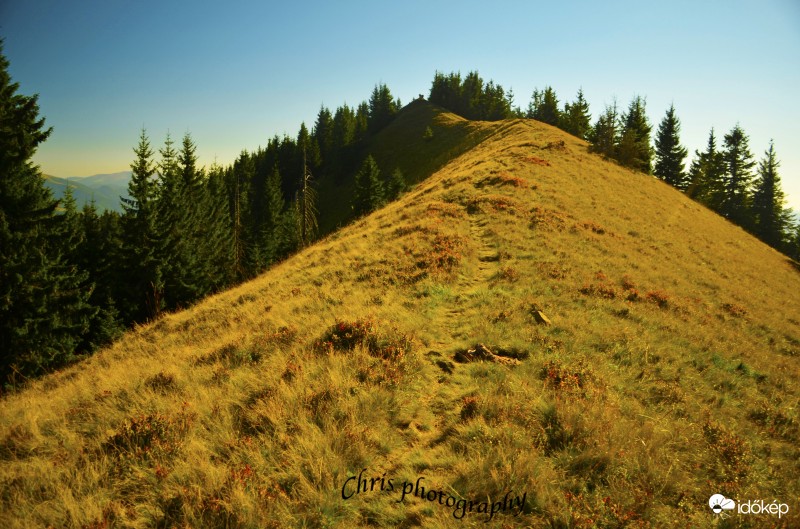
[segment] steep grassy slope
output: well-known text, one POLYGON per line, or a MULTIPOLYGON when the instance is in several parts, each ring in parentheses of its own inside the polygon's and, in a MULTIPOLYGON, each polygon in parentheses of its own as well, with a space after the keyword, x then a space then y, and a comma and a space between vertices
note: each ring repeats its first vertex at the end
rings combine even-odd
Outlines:
POLYGON ((664 184, 589 155, 585 143, 538 122, 468 123, 483 141, 451 161, 400 200, 319 242, 253 281, 130 333, 114 347, 0 402, 0 525, 7 527, 355 527, 712 527, 800 526, 800 455, 797 382, 800 375, 800 274, 782 256, 664 184), (791 506, 783 516, 733 514, 725 520, 714 518, 707 501, 714 492, 739 500, 778 500, 791 506), (536 323, 542 312, 552 325, 536 323))

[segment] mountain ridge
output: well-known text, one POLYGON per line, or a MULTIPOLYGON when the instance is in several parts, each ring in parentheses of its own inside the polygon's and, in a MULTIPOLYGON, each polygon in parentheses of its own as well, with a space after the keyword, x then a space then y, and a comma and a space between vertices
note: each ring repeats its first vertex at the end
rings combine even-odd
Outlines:
MULTIPOLYGON (((798 389, 800 342, 799 274, 782 255, 664 183, 590 155, 585 142, 531 119, 500 122, 468 122, 474 133, 453 141, 470 143, 399 200, 331 234, 249 282, 127 333, 124 339, 83 362, 41 380, 0 402, 0 518, 7 526, 100 524, 230 527, 415 526, 529 525, 555 527, 713 525, 707 498, 718 493, 738 499, 773 497, 792 506, 786 517, 737 520, 740 526, 788 526, 798 521, 798 389), (506 496, 526 500, 518 510, 489 513, 506 496), (372 486, 345 499, 364 468, 372 486), (419 495, 420 484, 437 493, 442 502, 419 495), (446 505, 445 493, 465 506, 446 505), (29 508, 47 500, 47 511, 29 508)), ((414 145, 419 131, 401 121, 385 131, 414 145)), ((432 142, 448 134, 441 114, 432 142)))
POLYGON ((79 209, 94 200, 96 206, 101 212, 105 210, 114 211, 119 213, 123 212, 120 197, 128 197, 128 182, 131 176, 131 170, 114 173, 106 173, 87 176, 81 176, 59 177, 47 174, 43 175, 45 185, 53 194, 55 198, 59 199, 63 197, 67 186, 72 187, 76 204, 79 209))

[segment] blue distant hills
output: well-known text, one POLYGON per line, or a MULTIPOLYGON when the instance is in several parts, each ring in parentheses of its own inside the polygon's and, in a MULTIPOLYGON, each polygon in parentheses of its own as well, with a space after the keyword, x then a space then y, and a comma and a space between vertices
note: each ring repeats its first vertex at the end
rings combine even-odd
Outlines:
POLYGON ((76 176, 60 177, 45 175, 45 185, 52 191, 54 198, 62 198, 68 185, 71 187, 79 210, 93 199, 99 212, 106 210, 122 212, 120 197, 127 197, 128 183, 131 177, 131 171, 124 171, 119 173, 102 174, 80 177, 76 176))

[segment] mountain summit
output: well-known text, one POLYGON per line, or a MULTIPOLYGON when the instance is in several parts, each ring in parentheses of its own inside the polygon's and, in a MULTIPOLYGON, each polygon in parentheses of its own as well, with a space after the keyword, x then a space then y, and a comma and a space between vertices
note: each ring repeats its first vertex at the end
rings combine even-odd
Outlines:
POLYGON ((378 162, 399 167, 418 184, 399 200, 339 230, 249 282, 130 332, 113 346, 0 401, 0 520, 4 527, 415 527, 518 527, 623 527, 712 526, 717 515, 708 502, 715 493, 739 502, 766 499, 790 506, 781 516, 732 514, 743 527, 798 525, 800 329, 800 272, 788 259, 664 183, 589 154, 586 143, 537 121, 470 122, 418 101, 379 134, 378 162))

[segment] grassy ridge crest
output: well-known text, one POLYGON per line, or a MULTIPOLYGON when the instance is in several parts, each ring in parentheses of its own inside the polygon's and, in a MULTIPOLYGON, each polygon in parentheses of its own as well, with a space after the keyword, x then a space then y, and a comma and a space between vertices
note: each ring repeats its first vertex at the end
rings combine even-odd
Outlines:
POLYGON ((779 499, 793 508, 782 518, 740 516, 716 525, 738 527, 789 527, 800 524, 800 449, 797 381, 800 375, 800 275, 780 254, 663 183, 587 153, 587 143, 535 121, 467 122, 420 102, 381 133, 375 159, 390 166, 395 163, 418 184, 400 200, 328 236, 250 282, 127 333, 123 339, 84 362, 43 379, 0 402, 0 523, 5 527, 473 527, 654 527, 715 525, 707 500, 715 492, 737 499, 779 499), (526 499, 521 509, 490 510, 507 496, 526 499), (409 482, 438 494, 433 501, 415 491, 402 495, 409 482), (368 491, 351 488, 366 475, 368 491), (421 137, 428 125, 434 130, 433 141, 421 137))

